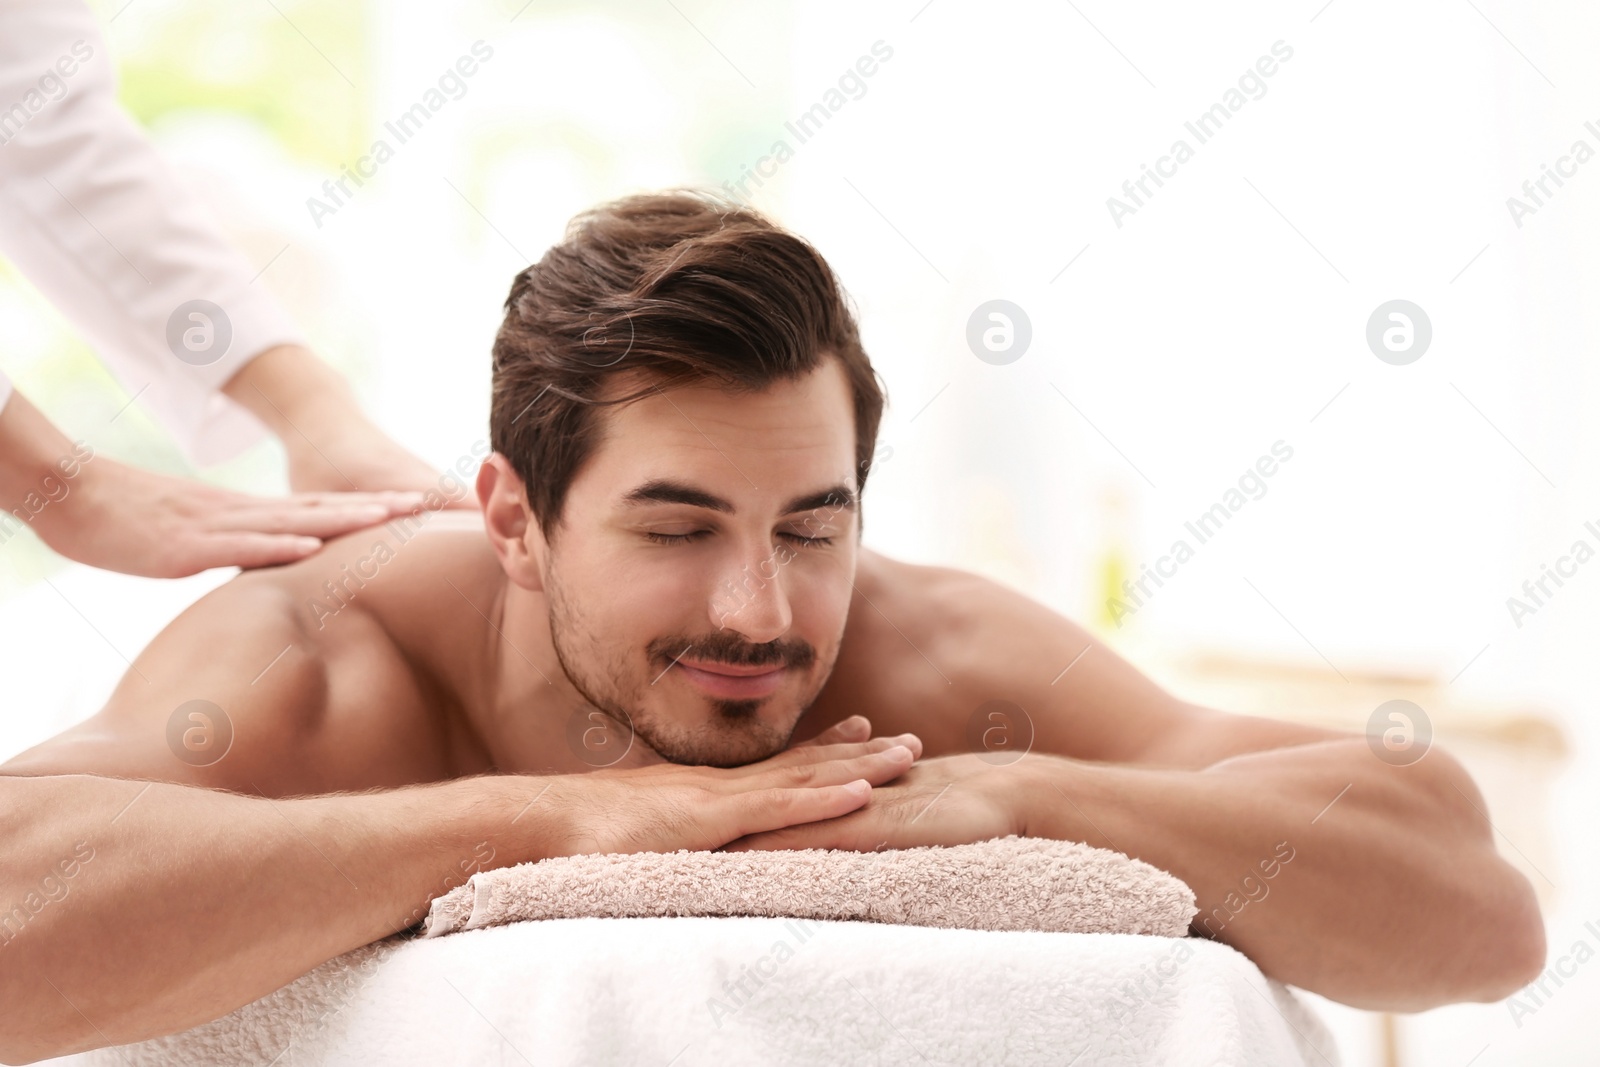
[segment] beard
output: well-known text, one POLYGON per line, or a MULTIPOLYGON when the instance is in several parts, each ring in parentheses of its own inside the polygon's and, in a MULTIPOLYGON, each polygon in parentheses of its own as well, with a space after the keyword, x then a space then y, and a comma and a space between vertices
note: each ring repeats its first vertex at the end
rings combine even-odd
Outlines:
MULTIPOLYGON (((672 714, 646 708, 646 698, 679 658, 743 666, 782 666, 802 673, 815 665, 818 653, 807 641, 781 639, 763 644, 750 644, 734 633, 723 629, 700 637, 673 635, 652 639, 644 650, 649 677, 640 680, 626 648, 605 642, 601 635, 585 627, 583 614, 573 608, 551 566, 545 581, 551 641, 557 660, 570 683, 587 702, 629 730, 669 763, 729 768, 750 764, 774 756, 786 748, 800 719, 818 695, 829 671, 780 726, 761 714, 763 708, 782 698, 778 693, 758 699, 725 700, 698 695, 691 699, 711 704, 711 719, 688 724, 675 720, 672 714)), ((671 689, 662 689, 658 701, 671 701, 671 689)))

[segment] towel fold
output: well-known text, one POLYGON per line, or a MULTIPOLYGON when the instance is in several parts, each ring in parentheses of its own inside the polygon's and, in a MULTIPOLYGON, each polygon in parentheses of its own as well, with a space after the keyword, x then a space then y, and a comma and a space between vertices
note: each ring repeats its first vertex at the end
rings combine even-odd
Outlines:
POLYGON ((868 921, 920 926, 984 930, 1140 934, 1183 938, 1196 910, 1193 890, 1171 874, 1127 856, 1081 843, 1011 836, 966 845, 863 852, 815 849, 732 852, 679 851, 671 853, 597 854, 557 858, 475 873, 466 883, 433 901, 420 936, 427 937, 527 920, 588 917, 751 916, 868 921))

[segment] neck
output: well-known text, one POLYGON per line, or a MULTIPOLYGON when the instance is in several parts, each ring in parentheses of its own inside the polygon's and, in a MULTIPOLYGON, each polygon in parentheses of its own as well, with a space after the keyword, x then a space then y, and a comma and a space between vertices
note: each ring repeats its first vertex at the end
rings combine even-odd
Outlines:
MULTIPOLYGON (((477 700, 466 701, 467 713, 496 770, 507 773, 553 774, 578 773, 598 769, 574 748, 574 718, 579 735, 600 712, 574 687, 558 660, 551 637, 547 601, 542 591, 526 589, 503 577, 484 622, 486 681, 477 700)), ((616 766, 635 766, 658 761, 636 737, 627 755, 616 766)))

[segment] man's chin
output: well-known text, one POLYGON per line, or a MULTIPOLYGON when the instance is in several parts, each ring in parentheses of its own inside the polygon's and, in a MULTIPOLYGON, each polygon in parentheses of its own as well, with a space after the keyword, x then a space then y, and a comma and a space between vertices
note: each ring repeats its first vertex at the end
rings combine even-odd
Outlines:
POLYGON ((665 760, 676 764, 725 768, 745 766, 771 757, 784 750, 793 732, 793 724, 786 729, 757 721, 749 721, 735 725, 713 721, 696 730, 681 731, 652 729, 653 724, 635 723, 635 729, 640 738, 665 760))

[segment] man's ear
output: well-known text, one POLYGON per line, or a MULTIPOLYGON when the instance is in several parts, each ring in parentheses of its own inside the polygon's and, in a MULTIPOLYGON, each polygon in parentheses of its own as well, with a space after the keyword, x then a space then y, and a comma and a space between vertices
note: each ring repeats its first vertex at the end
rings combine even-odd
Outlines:
POLYGON ((541 529, 527 501, 526 488, 521 478, 502 454, 492 453, 480 467, 476 483, 476 491, 483 513, 486 533, 508 579, 524 588, 538 592, 544 588, 543 577, 547 548, 541 529))

